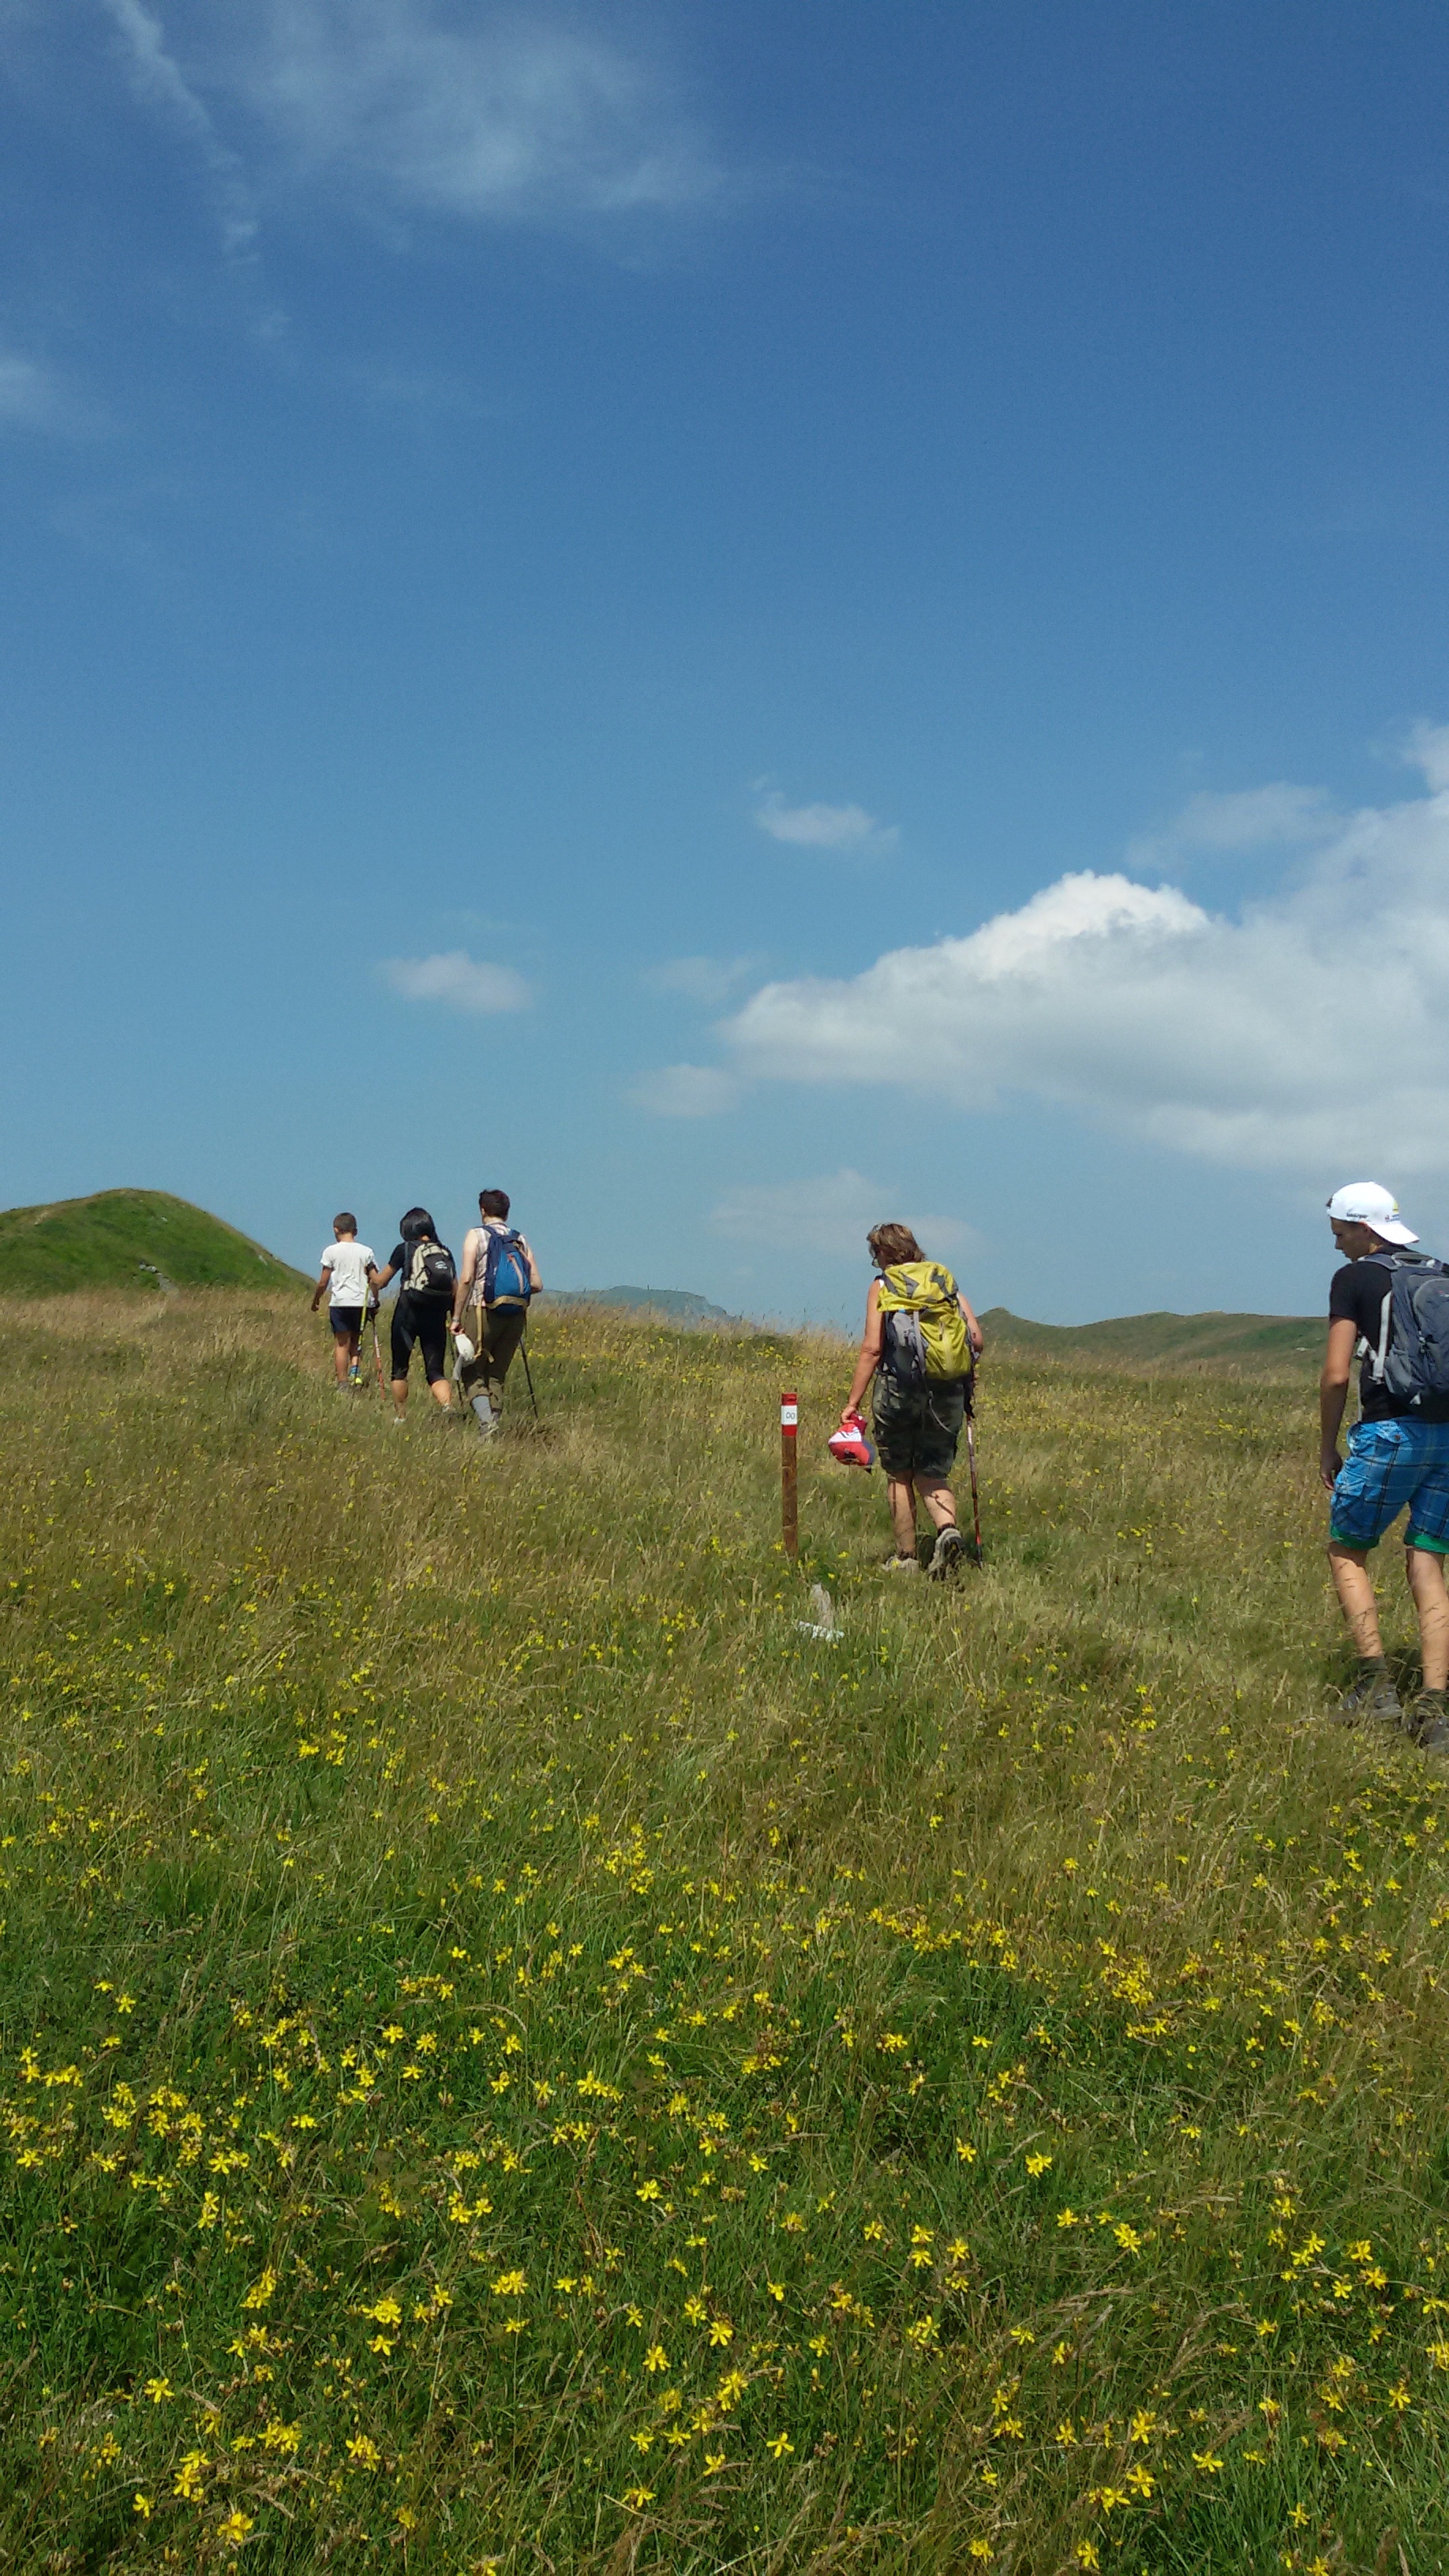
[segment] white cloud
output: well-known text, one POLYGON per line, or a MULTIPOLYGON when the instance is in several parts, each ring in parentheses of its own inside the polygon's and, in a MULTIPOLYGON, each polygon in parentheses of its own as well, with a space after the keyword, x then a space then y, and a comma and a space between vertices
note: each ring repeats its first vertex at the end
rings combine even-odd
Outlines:
POLYGON ((908 1222, 929 1251, 967 1251, 978 1239, 969 1226, 950 1218, 902 1213, 902 1192, 882 1187, 847 1166, 837 1172, 790 1182, 740 1186, 726 1194, 711 1212, 710 1224, 722 1231, 765 1247, 781 1245, 812 1250, 835 1258, 853 1254, 866 1258, 866 1235, 875 1224, 893 1221, 908 1222))
POLYGON ((234 252, 247 248, 255 238, 258 224, 238 155, 218 137, 209 111, 168 47, 164 25, 158 13, 136 0, 100 0, 122 39, 131 86, 140 99, 172 117, 197 145, 219 196, 225 246, 234 252))
POLYGON ((1130 864, 1147 864, 1194 851, 1236 851, 1303 844, 1327 838, 1342 822, 1325 790, 1279 781, 1252 790, 1223 793, 1201 791, 1193 795, 1165 832, 1132 842, 1127 855, 1130 864))
POLYGON ((633 1103, 657 1115, 682 1118, 698 1118, 720 1114, 733 1106, 741 1089, 735 1075, 723 1069, 682 1063, 658 1069, 642 1078, 627 1094, 633 1103))
POLYGON ((1406 764, 1419 769, 1431 791, 1436 792, 1449 788, 1449 725, 1437 725, 1427 720, 1420 720, 1411 727, 1403 753, 1406 764))
POLYGON ((528 1007, 533 997, 528 983, 512 969, 474 960, 465 951, 453 951, 415 960, 390 960, 381 969, 392 990, 408 1001, 436 1002, 450 1009, 476 1014, 512 1013, 528 1007))
MULTIPOLYGON (((1396 1179, 1449 1170, 1449 791, 1350 817, 1323 848, 1302 859, 1288 889, 1232 918, 1212 915, 1172 886, 1149 886, 1121 874, 1071 874, 965 936, 887 953, 857 978, 767 984, 723 1029, 739 1072, 757 1078, 909 1085, 980 1111, 1005 1094, 1030 1095, 1189 1153, 1237 1166, 1285 1170, 1333 1187, 1335 1175, 1357 1166, 1396 1179)), ((1431 779, 1449 775, 1449 730, 1419 729, 1414 755, 1431 779)))
POLYGON ((663 962, 644 971, 643 982, 653 990, 677 994, 713 1009, 720 1008, 730 997, 765 962, 761 958, 739 957, 728 961, 707 956, 690 956, 663 962))
POLYGON ((707 155, 650 67, 589 25, 586 13, 495 7, 450 12, 425 0, 252 0, 232 20, 226 52, 208 75, 239 96, 298 175, 347 178, 403 207, 476 220, 677 208, 707 199, 719 184, 707 155))
POLYGON ((811 848, 860 851, 866 848, 881 849, 895 844, 899 827, 882 825, 861 806, 815 803, 794 807, 787 806, 778 792, 770 792, 755 810, 754 819, 761 829, 780 842, 811 848))

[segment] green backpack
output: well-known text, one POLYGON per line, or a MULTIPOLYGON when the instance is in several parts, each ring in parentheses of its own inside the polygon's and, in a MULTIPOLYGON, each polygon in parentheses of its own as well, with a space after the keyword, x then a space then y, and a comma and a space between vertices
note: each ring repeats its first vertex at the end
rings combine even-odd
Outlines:
POLYGON ((879 1307, 884 1321, 882 1366, 903 1386, 924 1386, 928 1381, 968 1377, 974 1362, 953 1276, 941 1265, 923 1260, 894 1265, 880 1273, 879 1307))

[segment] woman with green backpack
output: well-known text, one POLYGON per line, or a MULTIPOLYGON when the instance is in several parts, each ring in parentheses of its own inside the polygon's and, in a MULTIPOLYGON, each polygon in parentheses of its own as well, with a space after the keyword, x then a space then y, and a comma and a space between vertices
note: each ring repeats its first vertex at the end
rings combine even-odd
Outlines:
POLYGON ((864 1334, 841 1425, 854 1418, 872 1380, 875 1443, 886 1477, 896 1548, 886 1565, 894 1572, 917 1573, 917 1496, 937 1533, 928 1573, 942 1580, 965 1554, 951 1483, 972 1371, 985 1345, 979 1322, 949 1270, 927 1259, 909 1226, 891 1223, 875 1227, 866 1239, 877 1273, 868 1294, 864 1334))

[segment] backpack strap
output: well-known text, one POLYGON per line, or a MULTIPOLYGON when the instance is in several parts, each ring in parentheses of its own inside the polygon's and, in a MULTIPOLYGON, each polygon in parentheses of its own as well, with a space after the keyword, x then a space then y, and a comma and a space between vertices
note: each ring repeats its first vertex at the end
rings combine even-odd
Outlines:
POLYGON ((1375 1256, 1380 1266, 1386 1268, 1390 1275, 1390 1283, 1382 1301, 1379 1336, 1377 1346, 1362 1344, 1371 1360, 1371 1375, 1375 1384, 1382 1384, 1385 1375, 1387 1351, 1392 1319, 1393 1273, 1406 1265, 1391 1256, 1375 1256))

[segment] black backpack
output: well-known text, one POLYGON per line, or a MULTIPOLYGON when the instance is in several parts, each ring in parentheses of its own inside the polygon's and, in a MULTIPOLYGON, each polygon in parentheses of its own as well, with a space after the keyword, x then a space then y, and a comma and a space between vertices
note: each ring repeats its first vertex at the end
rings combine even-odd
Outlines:
POLYGON ((456 1266, 452 1252, 429 1236, 421 1236, 413 1239, 401 1285, 408 1293, 433 1296, 451 1296, 456 1284, 456 1266))

